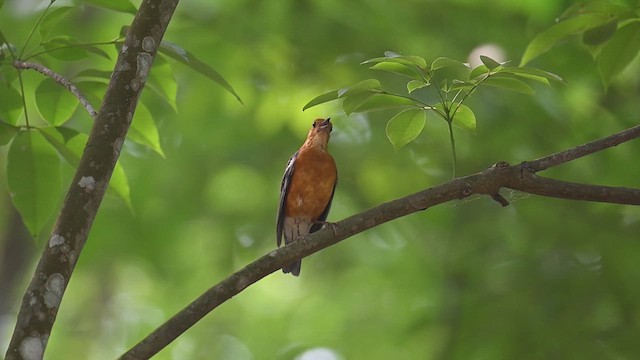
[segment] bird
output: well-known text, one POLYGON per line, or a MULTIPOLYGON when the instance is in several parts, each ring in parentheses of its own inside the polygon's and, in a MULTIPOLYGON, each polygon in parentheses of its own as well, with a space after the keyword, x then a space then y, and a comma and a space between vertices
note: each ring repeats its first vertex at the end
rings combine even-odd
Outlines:
MULTIPOLYGON (((326 224, 326 219, 330 210, 336 187, 338 177, 336 163, 328 151, 328 144, 333 126, 329 118, 325 119, 319 118, 314 121, 305 141, 297 152, 289 159, 282 179, 276 227, 277 247, 281 246, 283 236, 285 245, 297 240, 301 237, 319 230, 326 224)), ((298 260, 282 268, 284 273, 290 273, 295 276, 299 276, 301 267, 301 260, 298 260)))

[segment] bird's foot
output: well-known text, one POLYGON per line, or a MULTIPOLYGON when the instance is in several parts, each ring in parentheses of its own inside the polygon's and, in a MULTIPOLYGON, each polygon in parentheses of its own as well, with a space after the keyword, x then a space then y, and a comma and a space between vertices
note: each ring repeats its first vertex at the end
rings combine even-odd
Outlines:
POLYGON ((324 227, 329 227, 332 229, 334 236, 337 236, 337 227, 338 227, 336 223, 324 221, 317 221, 313 222, 316 224, 320 224, 324 227))

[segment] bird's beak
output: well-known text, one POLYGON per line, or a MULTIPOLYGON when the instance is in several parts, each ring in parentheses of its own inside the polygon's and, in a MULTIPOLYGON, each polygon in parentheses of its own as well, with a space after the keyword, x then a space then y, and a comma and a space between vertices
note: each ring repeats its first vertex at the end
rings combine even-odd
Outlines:
POLYGON ((330 118, 325 119, 320 125, 320 129, 328 129, 331 133, 332 129, 332 123, 330 122, 330 118))

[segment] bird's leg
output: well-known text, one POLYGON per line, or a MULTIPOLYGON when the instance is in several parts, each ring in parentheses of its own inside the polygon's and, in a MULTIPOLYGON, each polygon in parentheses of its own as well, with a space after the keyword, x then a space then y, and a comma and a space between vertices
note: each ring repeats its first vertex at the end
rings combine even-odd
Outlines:
POLYGON ((337 224, 332 222, 324 221, 320 221, 318 220, 313 222, 316 224, 320 224, 324 227, 323 228, 328 226, 332 229, 334 236, 337 236, 337 224))

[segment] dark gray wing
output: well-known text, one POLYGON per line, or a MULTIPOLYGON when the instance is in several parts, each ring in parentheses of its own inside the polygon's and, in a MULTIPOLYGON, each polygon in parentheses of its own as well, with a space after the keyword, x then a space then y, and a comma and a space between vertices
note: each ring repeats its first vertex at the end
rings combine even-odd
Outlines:
POLYGON ((280 199, 277 217, 277 224, 276 228, 277 236, 277 246, 279 247, 282 241, 283 229, 284 225, 285 207, 286 202, 289 188, 291 180, 293 175, 295 163, 298 153, 297 151, 289 160, 286 167, 282 180, 281 185, 280 199))

